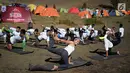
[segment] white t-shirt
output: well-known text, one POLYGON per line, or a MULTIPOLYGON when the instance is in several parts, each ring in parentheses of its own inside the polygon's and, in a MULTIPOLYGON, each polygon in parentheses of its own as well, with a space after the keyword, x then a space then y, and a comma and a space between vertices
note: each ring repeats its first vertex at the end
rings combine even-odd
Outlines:
POLYGON ((11 44, 17 43, 16 42, 17 40, 21 40, 21 37, 19 36, 13 36, 10 38, 11 44))
POLYGON ((60 37, 65 37, 66 31, 66 30, 62 28, 58 28, 58 32, 60 32, 60 37))
POLYGON ((119 28, 119 32, 121 33, 121 37, 125 36, 124 35, 124 28, 122 27, 123 28, 119 28))
POLYGON ((97 37, 98 35, 98 30, 94 30, 94 37, 97 37))
POLYGON ((20 32, 14 31, 13 32, 14 37, 15 36, 19 36, 20 34, 20 32))
POLYGON ((73 46, 69 45, 68 46, 64 48, 68 53, 68 56, 71 55, 71 54, 75 49, 73 46))
POLYGON ((75 37, 80 37, 79 34, 79 32, 78 31, 74 31, 75 37))
POLYGON ((16 28, 12 27, 9 28, 13 31, 16 31, 16 28))
POLYGON ((3 36, 2 30, 0 28, 0 36, 3 36))
POLYGON ((43 40, 41 39, 47 40, 48 37, 46 32, 41 32, 39 36, 38 37, 39 40, 43 40))
POLYGON ((34 33, 35 29, 28 29, 27 32, 28 35, 32 35, 34 33))
POLYGON ((91 24, 88 28, 88 30, 94 30, 94 29, 91 24))
POLYGON ((113 47, 113 43, 111 42, 109 42, 111 41, 107 39, 107 35, 108 37, 107 33, 104 37, 104 42, 105 50, 108 51, 110 47, 111 49, 113 47))

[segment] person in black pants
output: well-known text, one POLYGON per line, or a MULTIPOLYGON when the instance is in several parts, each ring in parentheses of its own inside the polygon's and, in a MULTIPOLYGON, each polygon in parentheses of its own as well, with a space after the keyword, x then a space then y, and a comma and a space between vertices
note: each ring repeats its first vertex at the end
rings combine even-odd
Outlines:
POLYGON ((53 65, 55 66, 51 69, 54 70, 55 70, 59 68, 66 68, 70 65, 68 64, 72 64, 74 63, 70 62, 71 56, 70 56, 75 49, 75 45, 77 45, 80 41, 80 39, 76 38, 75 37, 74 41, 72 41, 60 39, 56 36, 58 35, 56 33, 54 37, 50 37, 50 39, 49 44, 50 44, 48 48, 48 51, 61 56, 61 57, 64 62, 65 63, 59 66, 53 65), (63 49, 59 49, 53 48, 55 39, 57 42, 57 40, 61 42, 63 42, 68 44, 68 46, 63 49))

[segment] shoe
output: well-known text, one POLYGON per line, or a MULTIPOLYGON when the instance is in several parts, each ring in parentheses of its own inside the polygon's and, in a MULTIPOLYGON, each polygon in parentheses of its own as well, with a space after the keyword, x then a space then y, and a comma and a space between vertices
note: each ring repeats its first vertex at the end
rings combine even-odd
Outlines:
POLYGON ((109 59, 107 58, 109 57, 104 57, 105 60, 109 59))

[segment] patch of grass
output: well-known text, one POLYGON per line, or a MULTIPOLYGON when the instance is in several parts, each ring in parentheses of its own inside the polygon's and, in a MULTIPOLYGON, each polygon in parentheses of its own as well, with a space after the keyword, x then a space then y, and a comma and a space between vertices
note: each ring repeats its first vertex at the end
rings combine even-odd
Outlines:
POLYGON ((84 23, 87 24, 103 24, 103 23, 100 19, 94 18, 90 18, 92 19, 84 19, 84 23))
POLYGON ((59 24, 64 24, 70 26, 74 26, 78 24, 74 24, 76 23, 70 20, 66 19, 64 20, 59 20, 59 24))

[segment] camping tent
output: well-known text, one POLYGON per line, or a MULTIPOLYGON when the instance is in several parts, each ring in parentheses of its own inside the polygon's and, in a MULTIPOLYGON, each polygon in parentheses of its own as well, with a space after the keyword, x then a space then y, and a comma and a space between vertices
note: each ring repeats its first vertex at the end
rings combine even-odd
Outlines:
POLYGON ((32 4, 29 4, 27 7, 29 8, 31 12, 35 10, 36 9, 36 5, 32 4))
POLYGON ((88 18, 92 18, 92 16, 89 11, 85 10, 86 11, 83 11, 78 14, 81 18, 86 18, 84 17, 88 18))
POLYGON ((3 12, 2 13, 2 21, 5 22, 30 22, 31 20, 31 16, 30 11, 25 8, 21 7, 7 6, 6 10, 3 12))
POLYGON ((47 8, 46 8, 39 14, 42 16, 48 16, 49 17, 54 16, 59 17, 59 14, 57 10, 53 8, 49 7, 47 8))
POLYGON ((122 13, 126 14, 124 15, 129 15, 129 14, 126 10, 122 10, 122 13))
POLYGON ((115 10, 116 14, 116 16, 123 16, 122 12, 121 12, 117 10, 115 10))
POLYGON ((80 12, 78 8, 77 7, 74 7, 70 8, 68 12, 71 13, 76 14, 80 12))
POLYGON ((62 8, 60 10, 61 14, 63 12, 64 13, 68 13, 68 9, 62 8))
POLYGON ((103 16, 105 17, 109 16, 109 14, 107 10, 103 9, 103 16))
POLYGON ((46 7, 39 5, 41 6, 37 6, 35 12, 34 10, 34 14, 41 14, 45 8, 46 7))
POLYGON ((130 16, 130 10, 128 11, 127 11, 130 16))
POLYGON ((116 11, 115 10, 111 10, 109 13, 110 16, 116 16, 116 11))

